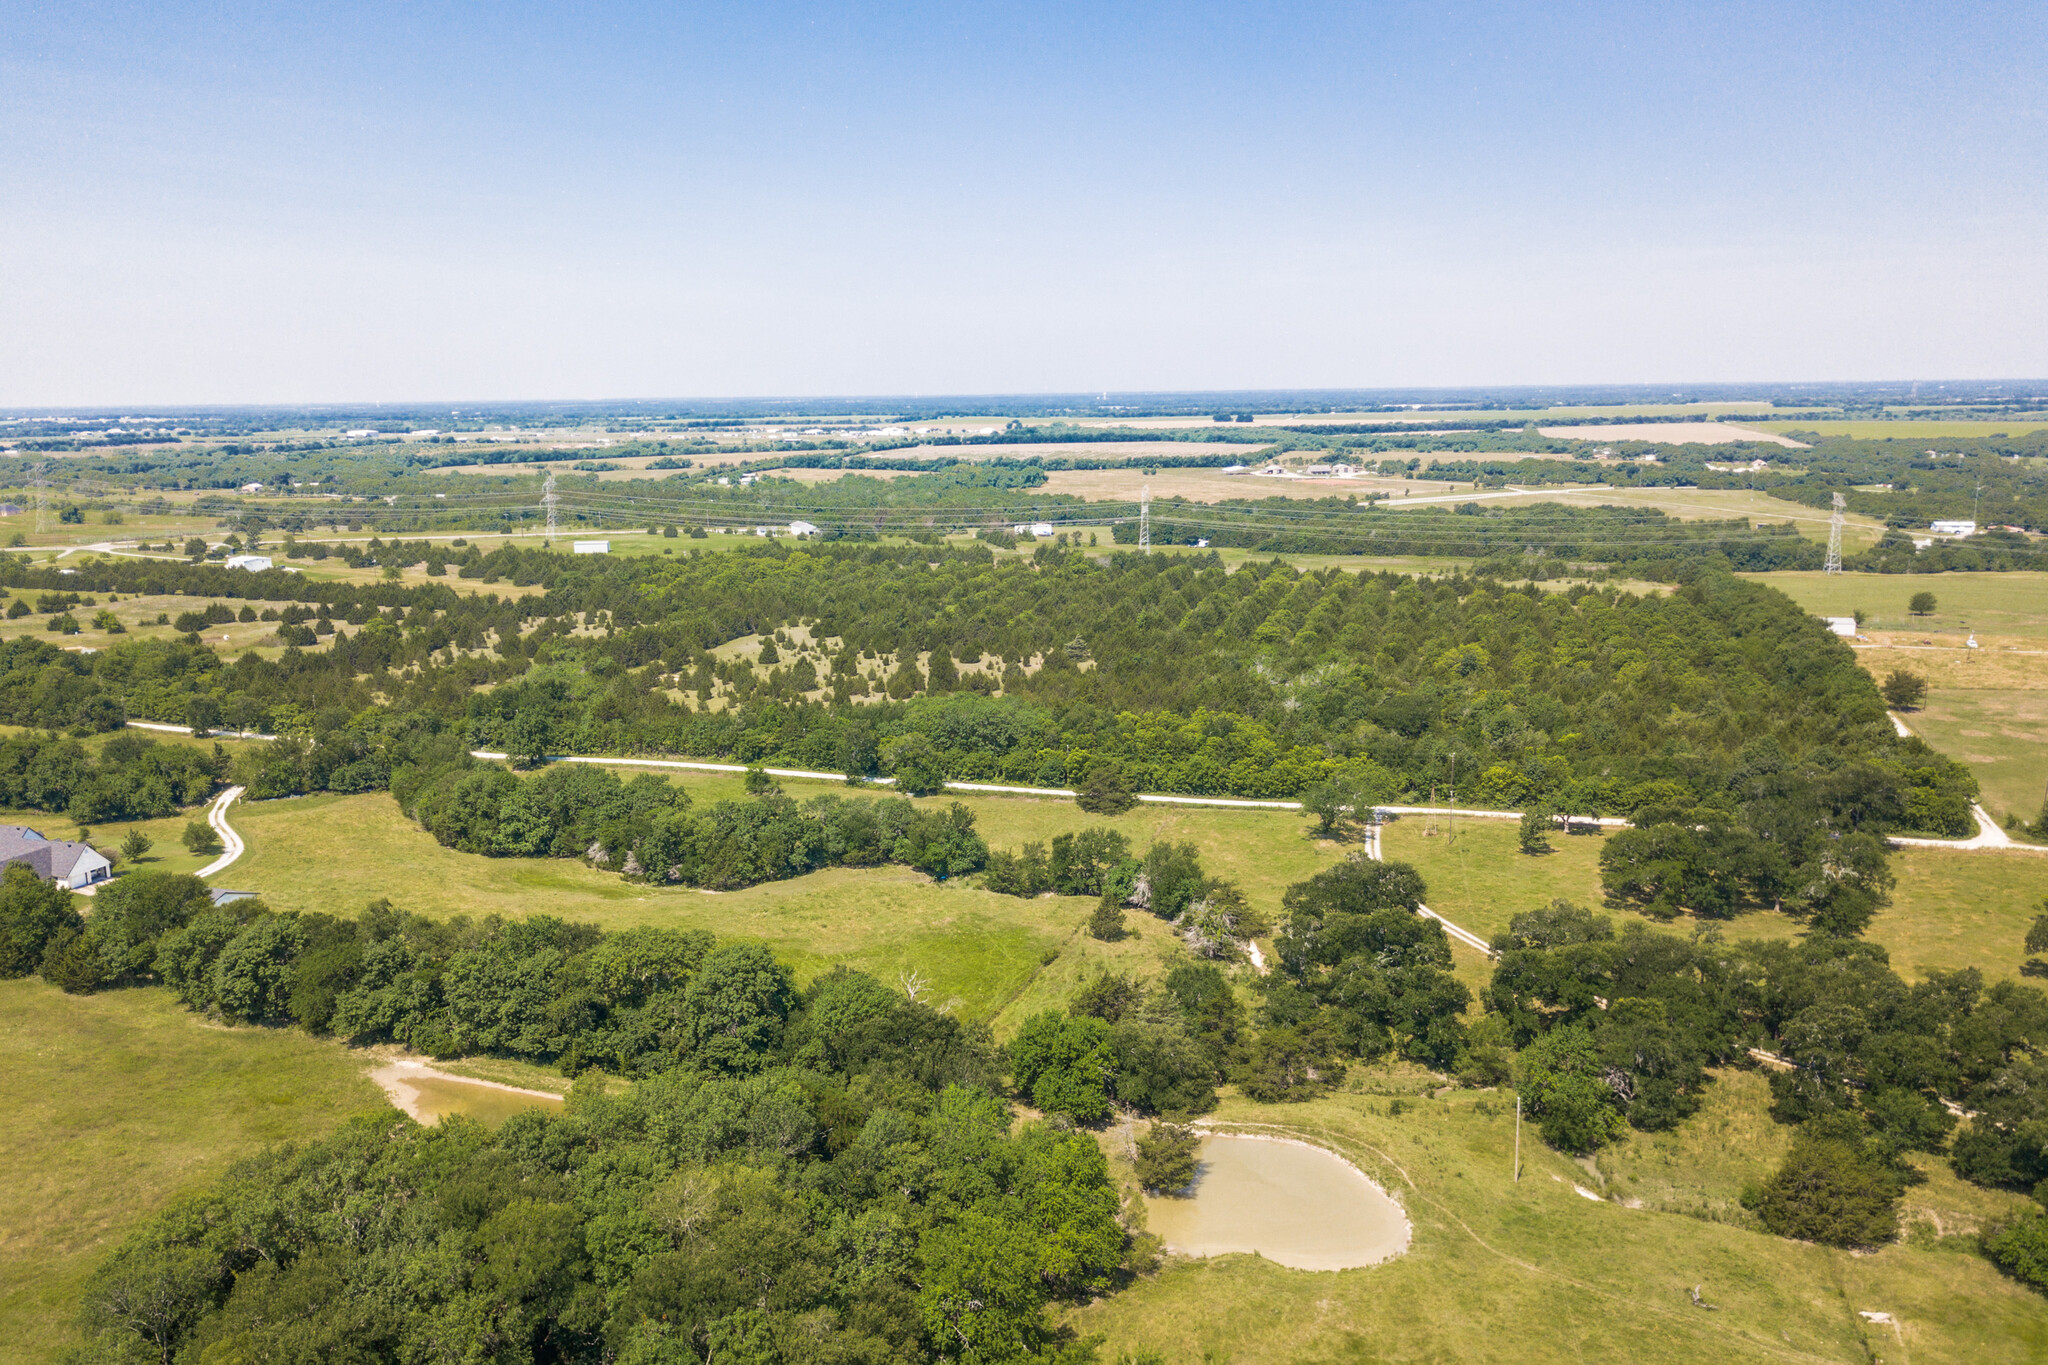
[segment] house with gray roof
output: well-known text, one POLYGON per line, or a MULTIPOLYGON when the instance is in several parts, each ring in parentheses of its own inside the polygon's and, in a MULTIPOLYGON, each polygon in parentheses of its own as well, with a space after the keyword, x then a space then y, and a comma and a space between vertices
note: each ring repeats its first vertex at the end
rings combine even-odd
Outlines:
POLYGON ((51 840, 34 829, 17 825, 0 825, 0 872, 15 864, 26 866, 40 878, 74 890, 81 889, 107 879, 111 871, 111 861, 85 843, 63 840, 51 840))

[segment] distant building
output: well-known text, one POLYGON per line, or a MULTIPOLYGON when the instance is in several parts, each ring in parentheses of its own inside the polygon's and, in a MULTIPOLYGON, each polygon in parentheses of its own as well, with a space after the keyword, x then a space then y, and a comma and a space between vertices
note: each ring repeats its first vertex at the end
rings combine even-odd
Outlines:
POLYGON ((75 890, 106 880, 112 870, 110 861, 87 844, 62 840, 51 840, 34 829, 16 825, 0 826, 0 869, 17 864, 27 867, 39 878, 75 890))
POLYGON ((1220 473, 1227 476, 1247 475, 1251 472, 1249 466, 1240 464, 1223 467, 1220 473))
POLYGON ((1824 622, 1836 636, 1853 637, 1858 634, 1858 627, 1854 616, 1848 617, 1826 617, 1822 618, 1824 622))
POLYGON ((225 567, 242 569, 257 572, 271 569, 273 565, 272 557, 253 554, 239 554, 227 557, 224 562, 225 567))
POLYGON ((246 494, 252 494, 259 493, 263 490, 264 486, 261 482, 251 482, 240 487, 239 491, 246 494))
POLYGON ((819 534, 820 528, 814 524, 803 520, 796 520, 788 524, 788 533, 793 536, 810 536, 819 534))
POLYGON ((1937 520, 1930 523, 1930 529, 1934 534, 1958 537, 1968 537, 1977 534, 1977 523, 1973 520, 1937 520))
POLYGON ((578 555, 595 554, 607 554, 609 550, 609 540, 579 540, 572 543, 573 552, 578 555))
POLYGON ((256 899, 257 892, 219 888, 209 888, 208 892, 212 905, 216 907, 239 900, 256 899))

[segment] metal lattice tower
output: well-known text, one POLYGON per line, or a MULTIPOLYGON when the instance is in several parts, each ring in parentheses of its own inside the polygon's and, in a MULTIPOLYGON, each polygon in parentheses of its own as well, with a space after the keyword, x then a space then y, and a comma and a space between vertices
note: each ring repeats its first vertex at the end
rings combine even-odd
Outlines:
POLYGON ((1841 546, 1844 521, 1845 498, 1841 492, 1835 492, 1832 499, 1833 513, 1830 524, 1829 540, 1824 573, 1842 573, 1841 556, 1841 546))
POLYGON ((36 477, 34 481, 34 493, 37 531, 42 532, 48 529, 48 461, 41 461, 36 466, 36 477))
POLYGON ((1139 548, 1142 553, 1149 553, 1150 544, 1149 529, 1149 484, 1142 486, 1139 534, 1139 548))
POLYGON ((543 496, 541 501, 545 519, 545 535, 551 542, 557 535, 557 517, 558 497, 555 491, 557 477, 551 471, 545 480, 543 496))

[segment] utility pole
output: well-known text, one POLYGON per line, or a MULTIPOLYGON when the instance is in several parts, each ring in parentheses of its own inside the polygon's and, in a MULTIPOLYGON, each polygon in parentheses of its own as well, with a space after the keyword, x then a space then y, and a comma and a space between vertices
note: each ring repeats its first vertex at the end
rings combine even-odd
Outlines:
POLYGON ((1149 554, 1150 543, 1149 532, 1149 483, 1142 486, 1139 537, 1139 546, 1141 553, 1149 554))
POLYGON ((1450 761, 1450 790, 1449 795, 1450 809, 1447 836, 1447 843, 1455 843, 1455 808, 1456 804, 1455 785, 1455 776, 1456 758, 1453 752, 1450 761))
POLYGON ((1514 1145, 1513 1172, 1513 1182, 1518 1184, 1520 1172, 1519 1153, 1522 1112, 1522 1100, 1518 1093, 1517 1098, 1516 1121, 1514 1145))
POLYGON ((556 475, 551 471, 545 480, 542 503, 545 519, 545 533, 547 540, 551 542, 557 536, 557 512, 558 498, 555 491, 556 483, 556 475))
POLYGON ((48 461, 37 462, 34 484, 34 493, 37 531, 42 532, 48 529, 48 502, 47 483, 48 461))
POLYGON ((1835 574, 1842 572, 1841 557, 1841 545, 1844 520, 1845 499, 1843 493, 1837 492, 1832 495, 1833 513, 1830 524, 1829 542, 1824 567, 1824 573, 1835 574))

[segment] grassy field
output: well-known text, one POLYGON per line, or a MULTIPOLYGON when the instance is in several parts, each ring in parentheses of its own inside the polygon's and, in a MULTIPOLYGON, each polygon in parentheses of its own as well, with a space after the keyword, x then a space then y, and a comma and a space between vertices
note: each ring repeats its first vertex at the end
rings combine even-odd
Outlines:
POLYGON ((1823 616, 1848 616, 1859 610, 1866 612, 1865 630, 1916 633, 1973 631, 2000 636, 2048 637, 2048 572, 1907 574, 1846 573, 1831 575, 1815 571, 1741 575, 1783 591, 1807 611, 1823 616), (1936 594, 1938 610, 1927 617, 1911 616, 1907 610, 1910 597, 1923 590, 1936 594))
MULTIPOLYGON (((1891 864, 1898 880, 1892 905, 1877 916, 1865 936, 1886 948, 1897 971, 1912 980, 1933 971, 1977 966, 1989 980, 2016 978, 2026 926, 2048 896, 2048 853, 1981 853, 1915 848, 1896 852, 1891 864)), ((1425 819, 1408 816, 1385 827, 1383 855, 1413 864, 1426 880, 1431 908, 1452 922, 1488 939, 1505 930, 1511 917, 1559 898, 1602 910, 1598 857, 1604 836, 1556 837, 1551 855, 1519 854, 1517 824, 1502 820, 1460 820, 1456 837, 1424 837, 1425 819)), ((1728 939, 1792 937, 1801 926, 1789 917, 1766 909, 1719 923, 1728 939)), ((1486 973, 1477 953, 1453 945, 1460 976, 1476 986, 1486 973)), ((1690 933, 1697 922, 1687 915, 1663 927, 1672 932, 1690 933)), ((1633 912, 1604 910, 1620 921, 1655 922, 1633 912)))
POLYGON ((1925 706, 1906 718, 1910 727, 1941 751, 1969 765, 1979 779, 1984 807, 2001 822, 2009 812, 2031 822, 2039 817, 2048 783, 2048 687, 2012 690, 1941 688, 1934 690, 1925 706))
POLYGON ((0 982, 0 1054, 12 1089, 0 1125, 0 1168, 7 1174, 7 1196, 0 1203, 0 1363, 54 1360, 75 1338, 70 1326, 80 1284, 101 1256, 138 1221, 221 1173, 232 1160, 269 1144, 322 1136, 348 1115, 379 1108, 382 1094, 365 1078, 365 1057, 294 1031, 207 1027, 158 989, 67 998, 36 979, 0 982))
POLYGON ((1823 436, 1842 436, 1865 440, 1912 439, 1943 437, 1980 437, 1998 435, 2017 435, 2039 429, 2044 425, 2039 417, 1991 419, 1801 420, 1797 418, 1756 422, 1757 427, 1781 433, 1797 430, 1816 432, 1823 436))
MULTIPOLYGON (((929 999, 970 1019, 990 1019, 1006 1032, 1023 1011, 1062 999, 1071 984, 1103 962, 1153 975, 1167 946, 1165 926, 1134 912, 1135 937, 1116 945, 1100 944, 1081 931, 1094 904, 1086 898, 1015 899, 961 884, 941 885, 905 868, 837 869, 726 893, 637 885, 571 860, 485 858, 445 849, 408 821, 388 795, 314 796, 236 806, 230 819, 250 849, 223 879, 261 891, 272 907, 352 915, 381 895, 410 910, 435 916, 549 913, 614 929, 649 924, 699 928, 769 944, 805 978, 842 962, 894 982, 911 970, 930 982, 929 999)), ((1341 856, 1336 848, 1308 840, 1300 817, 1282 813, 1143 807, 1108 822, 1085 816, 1069 802, 979 796, 965 799, 992 848, 1010 848, 1099 822, 1121 828, 1140 852, 1155 840, 1196 842, 1210 871, 1239 879, 1255 906, 1276 914, 1284 887, 1341 856)), ((738 795, 737 778, 693 774, 681 779, 699 801, 738 795)), ((822 783, 790 783, 792 795, 845 790, 822 783)))
MULTIPOLYGON (((1762 1088, 1753 1076, 1726 1077, 1705 1114, 1674 1135, 1683 1146, 1638 1137, 1603 1161, 1612 1182, 1524 1137, 1522 1180, 1510 1181, 1514 1104, 1499 1094, 1464 1092, 1418 1101, 1397 1118, 1371 1093, 1343 1093, 1297 1106, 1262 1106, 1228 1098, 1216 1118, 1305 1136, 1352 1159, 1403 1201, 1415 1226, 1409 1253, 1372 1269, 1320 1273, 1285 1270, 1254 1256, 1170 1260, 1162 1272, 1070 1315, 1077 1329, 1105 1336, 1105 1355, 1150 1348, 1172 1362, 1427 1361, 1827 1362, 1909 1360, 1922 1363, 2039 1360, 2048 1352, 2048 1316, 2039 1297, 2005 1279, 1962 1243, 1916 1236, 1869 1256, 1776 1239, 1686 1208, 1731 1208, 1742 1182, 1767 1174, 1783 1140, 1762 1113, 1762 1088), (1573 1185, 1606 1185, 1618 1198, 1588 1200, 1573 1185), (1891 1313, 1897 1332, 1858 1317, 1865 1310, 1891 1313), (1696 1284, 1716 1313, 1693 1308, 1688 1293, 1696 1284), (1697 1153, 1706 1157, 1687 1175, 1676 1172, 1697 1153)), ((1953 1228, 1971 1227, 1991 1203, 2018 1203, 1933 1179, 1909 1196, 1909 1218, 1953 1228)), ((1373 1072, 1350 1078, 1357 1091, 1375 1088, 1373 1072)))

